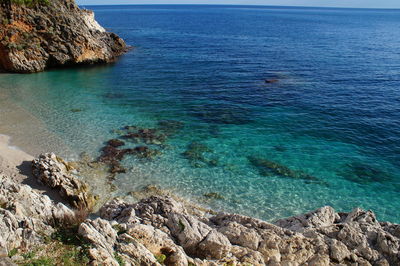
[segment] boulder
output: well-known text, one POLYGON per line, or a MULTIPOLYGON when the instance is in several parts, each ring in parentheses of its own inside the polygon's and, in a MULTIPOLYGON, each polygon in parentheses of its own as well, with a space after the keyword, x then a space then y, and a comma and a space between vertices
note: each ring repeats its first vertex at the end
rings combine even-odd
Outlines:
POLYGON ((222 259, 226 257, 230 251, 231 249, 231 244, 226 236, 220 233, 216 230, 211 230, 206 236, 199 244, 198 242, 198 250, 197 252, 201 257, 209 259, 222 259))
POLYGON ((74 172, 72 166, 53 153, 39 155, 39 158, 32 161, 33 175, 42 183, 58 191, 61 197, 68 201, 71 206, 78 209, 92 210, 96 203, 97 197, 91 194, 90 190, 87 184, 78 178, 74 172))
POLYGON ((117 232, 113 229, 111 225, 108 221, 98 218, 94 220, 88 220, 80 225, 78 231, 79 235, 89 242, 93 247, 89 249, 89 255, 93 261, 90 263, 97 265, 101 265, 104 263, 107 265, 119 265, 114 256, 114 245, 116 241, 117 237, 117 232))
POLYGON ((9 252, 15 249, 28 249, 42 245, 44 237, 49 237, 55 230, 53 225, 63 224, 65 220, 73 219, 75 213, 62 203, 55 204, 48 196, 42 194, 28 186, 19 183, 11 177, 7 177, 0 174, 0 257, 5 255, 8 256, 9 252))

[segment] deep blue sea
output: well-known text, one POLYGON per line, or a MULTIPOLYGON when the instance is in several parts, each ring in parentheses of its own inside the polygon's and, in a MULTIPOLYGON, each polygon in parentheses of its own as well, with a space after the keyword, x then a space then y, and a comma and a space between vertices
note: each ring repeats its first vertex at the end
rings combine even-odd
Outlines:
MULTIPOLYGON (((49 131, 64 139, 73 152, 60 149, 55 151, 69 158, 75 158, 84 151, 96 157, 105 141, 119 136, 126 125, 144 128, 169 128, 171 134, 163 145, 149 145, 162 153, 151 160, 127 156, 123 163, 129 173, 118 175, 114 182, 119 189, 114 195, 122 195, 150 184, 159 186, 212 208, 254 216, 271 221, 329 205, 340 211, 349 211, 357 206, 376 211, 380 220, 400 222, 400 89, 400 10, 296 8, 243 6, 166 6, 90 6, 95 12, 97 20, 107 29, 118 34, 134 47, 115 64, 95 67, 55 70, 29 75, 0 75, 1 86, 12 96, 12 100, 44 122, 49 131), (265 80, 277 81, 268 84, 265 80)), ((127 146, 134 147, 139 144, 127 141, 127 146)))

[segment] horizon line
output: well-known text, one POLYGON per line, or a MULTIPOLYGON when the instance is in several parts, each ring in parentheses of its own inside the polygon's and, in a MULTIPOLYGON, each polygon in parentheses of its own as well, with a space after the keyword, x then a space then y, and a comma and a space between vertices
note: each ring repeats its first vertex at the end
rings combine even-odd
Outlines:
POLYGON ((393 10, 400 10, 400 7, 396 7, 392 8, 388 7, 354 7, 332 6, 317 6, 285 5, 271 5, 249 4, 79 4, 79 6, 247 6, 270 7, 293 8, 323 8, 330 9, 328 8, 345 9, 370 9, 393 10))

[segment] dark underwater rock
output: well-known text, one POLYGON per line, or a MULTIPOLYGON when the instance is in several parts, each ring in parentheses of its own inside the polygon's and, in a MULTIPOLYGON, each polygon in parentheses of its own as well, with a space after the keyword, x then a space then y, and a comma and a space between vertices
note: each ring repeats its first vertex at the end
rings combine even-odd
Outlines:
POLYGON ((139 128, 136 126, 126 126, 122 129, 129 131, 127 132, 131 132, 136 130, 139 128))
POLYGON ((123 159, 126 154, 130 154, 132 153, 132 149, 117 149, 116 147, 109 145, 106 146, 102 148, 102 153, 99 159, 101 162, 105 162, 120 161, 123 159))
POLYGON ((193 164, 194 164, 199 161, 200 162, 205 162, 205 157, 204 159, 203 153, 207 152, 211 152, 211 149, 210 149, 204 144, 197 142, 193 142, 188 145, 186 150, 183 154, 183 156, 193 164))
POLYGON ((274 149, 279 152, 285 152, 287 150, 286 147, 285 147, 281 145, 277 145, 273 147, 275 148, 274 149))
POLYGON ((184 127, 184 123, 180 121, 172 120, 162 120, 158 122, 158 130, 162 131, 165 135, 170 136, 175 134, 184 127))
POLYGON ((110 99, 120 99, 125 97, 125 95, 121 93, 108 93, 104 94, 104 97, 110 99))
POLYGON ((308 174, 301 171, 295 171, 285 166, 280 164, 263 158, 259 158, 254 156, 249 156, 248 159, 251 164, 252 165, 258 170, 261 175, 266 176, 271 176, 275 175, 285 177, 293 178, 298 179, 302 179, 310 181, 320 181, 319 179, 313 176, 308 174))
POLYGON ((209 126, 208 131, 209 134, 214 137, 217 138, 220 136, 220 127, 217 125, 213 124, 209 126))
POLYGON ((149 148, 146 146, 139 146, 134 149, 136 151, 134 152, 142 153, 147 152, 149 148))
POLYGON ((186 151, 182 154, 184 158, 188 160, 193 167, 198 168, 207 166, 210 167, 214 167, 218 165, 218 159, 216 158, 206 158, 205 154, 214 152, 208 146, 202 143, 198 142, 191 142, 187 147, 186 151))
POLYGON ((184 123, 179 121, 173 120, 162 120, 157 123, 157 127, 153 128, 145 128, 133 125, 126 126, 119 130, 114 130, 114 132, 124 137, 122 138, 128 139, 135 143, 141 144, 152 145, 156 145, 162 148, 169 137, 176 134, 180 130, 184 127, 184 123))
POLYGON ((117 139, 113 139, 109 140, 107 144, 110 146, 115 147, 125 146, 124 145, 126 144, 122 141, 117 139))
POLYGON ((222 200, 225 198, 222 195, 216 192, 209 192, 211 193, 207 193, 203 195, 205 198, 212 199, 222 200))
POLYGON ((248 109, 244 108, 231 104, 209 104, 207 105, 197 106, 191 110, 192 115, 204 121, 209 123, 222 124, 233 124, 237 125, 246 124, 250 123, 252 120, 251 113, 248 109))
POLYGON ((120 161, 122 161, 126 155, 133 155, 139 158, 144 159, 152 159, 162 153, 158 149, 154 149, 147 146, 138 146, 134 148, 119 149, 117 148, 125 145, 125 143, 118 139, 110 139, 107 143, 101 150, 101 154, 97 161, 106 164, 109 168, 109 172, 111 175, 108 179, 114 179, 116 174, 122 173, 126 173, 126 169, 121 165, 120 161))
POLYGON ((126 169, 121 165, 120 161, 127 155, 133 155, 141 159, 153 159, 161 154, 161 149, 165 148, 164 142, 168 139, 169 136, 174 134, 183 127, 183 123, 175 120, 163 120, 158 123, 158 128, 143 128, 133 125, 128 125, 120 129, 112 131, 118 134, 125 139, 130 140, 135 143, 140 145, 132 148, 120 149, 118 148, 127 144, 119 139, 110 139, 107 143, 101 150, 101 154, 98 159, 98 161, 109 166, 109 172, 113 175, 110 177, 114 178, 117 173, 125 173, 126 169))
POLYGON ((112 161, 110 164, 110 168, 109 172, 112 174, 126 173, 126 169, 118 162, 116 161, 112 161))
POLYGON ((149 148, 148 146, 139 146, 135 148, 134 149, 134 153, 137 157, 145 159, 151 159, 161 154, 161 151, 160 151, 156 149, 149 148))
POLYGON ((109 178, 113 179, 115 176, 115 174, 122 173, 126 173, 126 169, 121 165, 120 161, 128 154, 134 154, 134 150, 132 149, 119 149, 117 148, 126 144, 122 141, 117 139, 112 139, 108 141, 106 146, 104 146, 101 150, 101 154, 97 161, 105 164, 109 166, 109 172, 113 175, 109 178))
POLYGON ((129 133, 124 136, 124 138, 132 140, 135 143, 143 143, 147 144, 160 145, 164 143, 167 139, 167 136, 159 131, 159 130, 152 128, 138 128, 134 130, 129 130, 129 133))
POLYGON ((350 181, 361 184, 379 183, 383 183, 393 181, 393 177, 387 172, 372 165, 367 164, 360 162, 353 162, 345 165, 345 166, 341 173, 339 173, 342 177, 350 181))

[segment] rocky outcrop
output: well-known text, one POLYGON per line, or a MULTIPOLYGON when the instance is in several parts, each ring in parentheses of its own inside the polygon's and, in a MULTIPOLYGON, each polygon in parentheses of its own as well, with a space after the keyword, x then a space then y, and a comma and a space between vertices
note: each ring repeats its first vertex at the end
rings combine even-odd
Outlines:
MULTIPOLYGON (((151 196, 133 204, 117 198, 105 204, 98 212, 99 217, 83 220, 75 219, 77 228, 76 234, 85 241, 85 250, 91 265, 243 265, 396 265, 400 265, 400 225, 379 222, 371 211, 356 209, 349 213, 338 213, 330 207, 325 207, 303 215, 280 220, 273 224, 257 219, 236 214, 221 213, 213 215, 199 209, 193 212, 191 205, 168 196, 151 196)), ((11 178, 0 176, 0 264, 13 248, 28 250, 33 246, 46 246, 45 237, 56 231, 66 220, 76 217, 76 211, 65 205, 51 201, 47 196, 40 194, 28 186, 19 184, 11 178)), ((62 182, 69 164, 52 154, 42 156, 34 162, 35 171, 40 171, 39 177, 43 182, 51 187, 62 182)), ((80 194, 76 189, 70 192, 80 194)))
POLYGON ((94 12, 80 9, 73 0, 52 0, 50 1, 36 1, 34 5, 12 4, 4 4, 9 1, 3 1, 0 10, 0 69, 10 72, 29 73, 42 71, 47 68, 80 64, 91 64, 112 62, 119 56, 126 51, 126 43, 114 33, 109 33, 94 20, 94 12))
POLYGON ((96 203, 97 197, 91 194, 90 190, 87 184, 78 179, 72 166, 53 153, 40 155, 38 159, 33 160, 32 167, 34 176, 43 184, 58 191, 61 197, 67 201, 73 207, 79 209, 92 210, 96 203))
MULTIPOLYGON (((186 265, 190 263, 197 265, 218 265, 226 263, 262 265, 394 265, 400 264, 399 247, 399 226, 388 223, 379 223, 372 212, 356 209, 350 213, 337 213, 330 207, 325 207, 301 216, 280 220, 273 224, 256 219, 239 215, 222 213, 210 217, 189 215, 182 204, 168 197, 154 196, 134 204, 130 204, 117 199, 106 204, 100 211, 101 217, 113 224, 113 228, 119 228, 117 252, 124 241, 119 239, 127 239, 136 245, 142 245, 149 251, 157 256, 164 255, 166 260, 170 259, 175 262, 167 265, 186 265)), ((104 259, 93 256, 94 260, 104 259)), ((99 246, 100 253, 103 248, 99 246)))
POLYGON ((0 175, 0 258, 6 257, 15 249, 23 249, 28 250, 33 247, 43 244, 45 237, 49 237, 54 231, 54 225, 62 223, 67 219, 75 216, 75 212, 62 203, 55 204, 49 197, 37 192, 27 185, 21 185, 11 178, 0 175))

